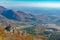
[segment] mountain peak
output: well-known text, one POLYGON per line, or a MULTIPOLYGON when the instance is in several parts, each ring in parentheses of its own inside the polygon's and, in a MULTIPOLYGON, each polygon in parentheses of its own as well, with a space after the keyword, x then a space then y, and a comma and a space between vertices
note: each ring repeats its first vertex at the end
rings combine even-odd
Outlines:
POLYGON ((2 6, 0 6, 0 13, 1 13, 6 10, 6 8, 2 6))
POLYGON ((0 5, 0 9, 7 9, 5 7, 1 6, 0 5))

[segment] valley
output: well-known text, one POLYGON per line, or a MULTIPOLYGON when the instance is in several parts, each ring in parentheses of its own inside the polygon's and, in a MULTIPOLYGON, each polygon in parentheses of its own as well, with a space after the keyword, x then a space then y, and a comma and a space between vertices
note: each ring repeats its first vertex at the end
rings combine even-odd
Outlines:
MULTIPOLYGON (((49 15, 51 14, 47 15, 49 14, 42 14, 44 13, 37 15, 39 14, 36 15, 27 13, 19 10, 20 11, 17 11, 3 7, 4 6, 0 6, 0 40, 59 40, 60 38, 59 39, 60 35, 60 16, 55 14, 53 15, 54 14, 49 15)), ((53 13, 52 10, 51 12, 53 13)), ((49 9, 49 11, 50 11, 50 10, 49 9)), ((39 13, 40 13, 40 12, 39 11, 39 13)))

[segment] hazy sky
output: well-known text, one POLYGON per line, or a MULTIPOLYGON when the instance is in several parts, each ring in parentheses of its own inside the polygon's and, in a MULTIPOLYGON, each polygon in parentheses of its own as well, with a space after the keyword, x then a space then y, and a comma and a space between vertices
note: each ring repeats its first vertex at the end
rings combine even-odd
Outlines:
POLYGON ((0 5, 3 6, 9 7, 10 6, 22 6, 35 7, 42 7, 55 8, 60 8, 60 0, 0 0, 0 5))
POLYGON ((59 2, 60 0, 0 0, 1 1, 8 1, 6 2, 10 1, 13 2, 11 1, 16 2, 22 2, 20 1, 24 2, 22 1, 27 2, 59 2))

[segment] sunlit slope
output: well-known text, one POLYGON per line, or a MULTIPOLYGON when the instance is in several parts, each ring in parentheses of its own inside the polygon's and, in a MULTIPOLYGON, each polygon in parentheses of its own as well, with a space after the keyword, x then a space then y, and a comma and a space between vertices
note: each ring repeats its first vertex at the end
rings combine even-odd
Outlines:
POLYGON ((17 33, 11 34, 13 33, 8 32, 4 29, 1 27, 0 30, 0 40, 32 40, 32 36, 27 36, 21 35, 17 33))
POLYGON ((42 35, 33 35, 35 36, 31 35, 24 35, 26 34, 22 35, 17 29, 17 32, 15 33, 8 32, 2 27, 0 27, 0 40, 31 40, 40 39, 44 40, 48 38, 42 35))

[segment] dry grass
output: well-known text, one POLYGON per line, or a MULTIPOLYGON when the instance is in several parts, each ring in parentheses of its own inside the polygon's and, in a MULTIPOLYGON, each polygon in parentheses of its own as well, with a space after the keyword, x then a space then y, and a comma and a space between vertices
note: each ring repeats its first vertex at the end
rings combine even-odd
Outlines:
POLYGON ((41 39, 45 40, 46 38, 45 36, 39 35, 41 36, 37 35, 33 36, 29 35, 21 35, 17 30, 17 33, 13 33, 13 34, 9 32, 8 32, 2 27, 0 27, 0 40, 33 40, 33 38, 38 39, 38 38, 41 39))
POLYGON ((17 33, 12 34, 8 32, 4 29, 1 27, 0 28, 0 40, 32 40, 32 36, 26 35, 28 36, 21 35, 17 33))

